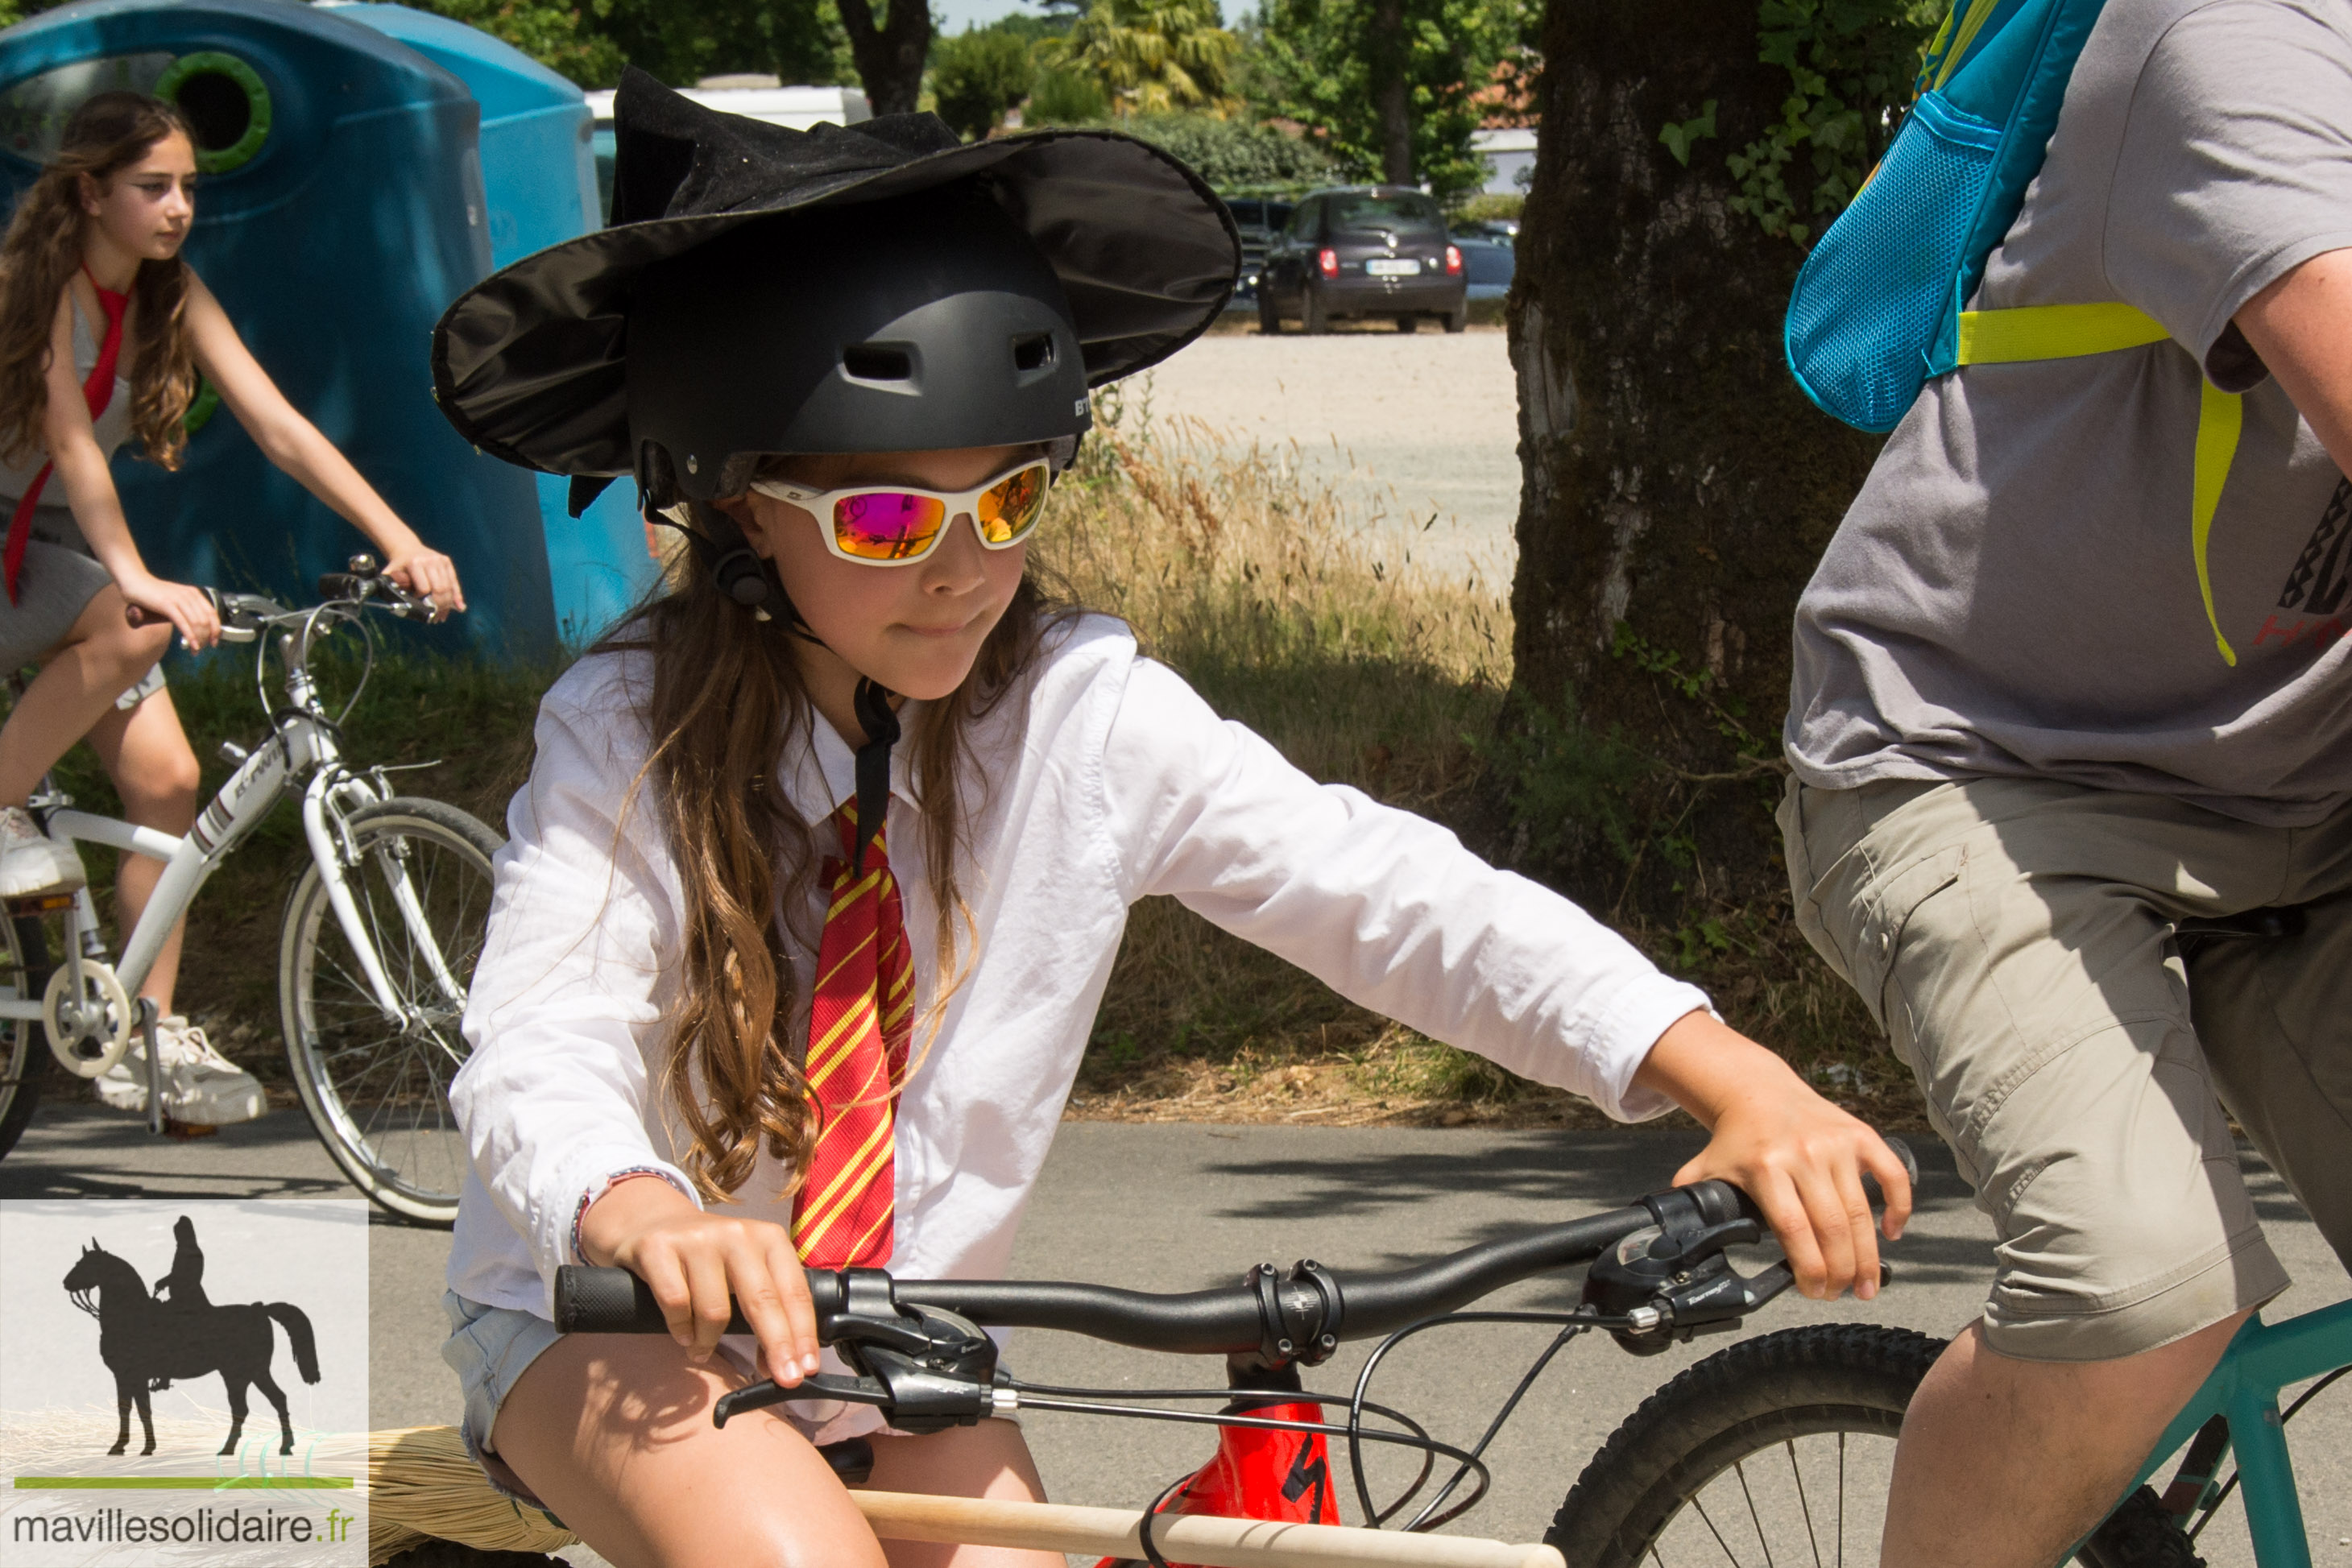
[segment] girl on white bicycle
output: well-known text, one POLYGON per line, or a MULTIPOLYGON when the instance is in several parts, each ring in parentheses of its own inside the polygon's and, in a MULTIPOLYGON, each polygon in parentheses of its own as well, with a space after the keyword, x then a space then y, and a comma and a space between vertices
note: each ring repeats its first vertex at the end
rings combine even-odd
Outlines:
MULTIPOLYGON (((83 886, 85 873, 71 845, 46 838, 24 809, 40 778, 86 736, 118 788, 131 822, 180 835, 193 823, 199 769, 157 667, 174 629, 192 651, 215 642, 218 619, 198 589, 156 579, 142 560, 108 468, 113 452, 134 434, 151 461, 175 469, 185 442, 184 421, 203 376, 272 459, 361 529, 383 553, 394 578, 446 610, 465 608, 453 563, 424 544, 314 426, 288 403, 180 252, 194 221, 196 162, 190 131, 173 105, 142 94, 114 90, 92 97, 68 121, 58 154, 21 199, 0 246, 0 507, 9 519, 0 576, 0 672, 41 666, 0 727, 0 899, 83 886), (147 624, 131 626, 126 610, 147 612, 147 624)), ((260 1088, 173 1009, 182 931, 175 928, 142 989, 158 1004, 169 1115, 181 1122, 215 1124, 248 1119, 266 1108, 260 1088)), ((157 862, 126 854, 120 872, 118 916, 126 930, 135 924, 162 871, 157 862)), ((101 1098, 121 1109, 145 1110, 144 1048, 139 1047, 98 1083, 101 1098)))
MULTIPOLYGON (((1156 361, 1198 336, 1221 308, 1237 262, 1231 223, 1203 185, 1165 154, 1115 134, 1066 133, 965 145, 929 115, 788 132, 699 108, 634 72, 621 85, 614 225, 515 265, 460 298, 436 334, 436 382, 453 423, 482 448, 581 476, 628 470, 692 546, 669 587, 556 684, 541 709, 533 777, 516 799, 466 1023, 473 1051, 450 1092, 471 1153, 446 1298, 469 1447, 505 1488, 537 1498, 616 1564, 886 1561, 814 1444, 875 1429, 870 1409, 810 1406, 711 1428, 711 1402, 761 1366, 791 1385, 822 1365, 801 1267, 885 1264, 916 1277, 1000 1276, 1081 1057, 1132 901, 1164 893, 1409 1024, 1638 1118, 1688 1105, 1716 1134, 1681 1178, 1732 1176, 1764 1204, 1811 1293, 1873 1288, 1877 1271, 1860 1173, 1875 1172, 1899 1227, 1908 1188, 1885 1145, 1566 900, 1478 861, 1438 826, 1306 777, 1139 652, 1123 624, 1053 604, 1024 571, 1024 546, 1088 423, 1087 388, 1156 361), (576 1261, 629 1266, 664 1303, 674 1338, 559 1337, 548 1318, 555 1270, 576 1261), (731 1291, 757 1334, 722 1347, 731 1291)), ((874 1435, 876 1487, 959 1495, 1036 1499, 1041 1486, 1017 1425, 991 1420, 930 1436, 874 1435)), ((1031 1554, 894 1543, 887 1562, 1056 1563, 1031 1554)))

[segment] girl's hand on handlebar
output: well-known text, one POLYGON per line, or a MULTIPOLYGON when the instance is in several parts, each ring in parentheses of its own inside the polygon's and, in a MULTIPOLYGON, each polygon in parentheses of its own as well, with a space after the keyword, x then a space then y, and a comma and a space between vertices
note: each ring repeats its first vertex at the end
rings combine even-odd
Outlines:
POLYGON ((432 599, 434 608, 431 619, 437 623, 453 611, 462 612, 467 607, 454 562, 446 555, 421 545, 392 557, 383 567, 383 573, 414 596, 432 599))
POLYGON ((118 582, 118 587, 127 603, 148 617, 171 621, 189 651, 200 651, 213 646, 220 638, 220 621, 212 601, 202 591, 192 586, 166 581, 149 575, 118 582))
POLYGON ((814 1313, 800 1260, 784 1228, 770 1222, 710 1215, 699 1209, 665 1179, 650 1176, 614 1183, 589 1209, 579 1226, 582 1254, 591 1264, 625 1266, 646 1282, 663 1309, 672 1336, 696 1363, 709 1360, 737 1303, 759 1341, 762 1370, 782 1386, 793 1386, 818 1369, 818 1346, 814 1313))
POLYGON ((1636 1074, 1635 1083, 1666 1093, 1709 1128, 1712 1140, 1673 1178, 1677 1186, 1711 1178, 1728 1180, 1749 1195, 1773 1228, 1803 1295, 1829 1300, 1850 1289, 1863 1301, 1875 1296, 1880 1277, 1876 1230, 1861 1179, 1865 1171, 1874 1176, 1885 1197, 1884 1235, 1897 1239, 1911 1213, 1911 1185, 1902 1163, 1872 1128, 1815 1093, 1780 1058, 1703 1012, 1693 1012, 1668 1028, 1636 1074))

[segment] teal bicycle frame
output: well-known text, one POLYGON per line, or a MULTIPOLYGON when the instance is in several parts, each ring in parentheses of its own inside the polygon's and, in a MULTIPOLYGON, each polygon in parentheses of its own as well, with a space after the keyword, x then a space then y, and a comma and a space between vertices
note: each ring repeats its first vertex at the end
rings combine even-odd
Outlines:
POLYGON ((2264 1568, 2310 1568, 2312 1558, 2277 1399, 2282 1388, 2352 1364, 2352 1301, 2344 1301, 2269 1325, 2257 1313, 2242 1324, 2208 1381, 2172 1422, 2132 1488, 2149 1482, 2159 1467, 2187 1446, 2213 1416, 2225 1416, 2255 1559, 2264 1568))

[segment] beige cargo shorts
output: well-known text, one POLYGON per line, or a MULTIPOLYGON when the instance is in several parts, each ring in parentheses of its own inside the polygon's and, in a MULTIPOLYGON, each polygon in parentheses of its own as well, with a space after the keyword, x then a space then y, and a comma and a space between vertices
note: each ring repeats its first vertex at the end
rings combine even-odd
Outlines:
POLYGON ((2290 1281, 2262 1234, 2240 1171, 2224 1105, 2287 1182, 2341 1257, 2352 1236, 2352 808, 2305 830, 2255 827, 2175 800, 2043 780, 1892 781, 1828 791, 1791 781, 1780 811, 1800 929, 1885 1028, 1998 1234, 1996 1277, 1981 1322, 1988 1343, 2008 1356, 2043 1361, 2108 1360, 2156 1348, 2270 1299, 2290 1281), (2303 926, 2284 936, 2176 936, 2175 923, 2268 908, 2297 909, 2303 926))

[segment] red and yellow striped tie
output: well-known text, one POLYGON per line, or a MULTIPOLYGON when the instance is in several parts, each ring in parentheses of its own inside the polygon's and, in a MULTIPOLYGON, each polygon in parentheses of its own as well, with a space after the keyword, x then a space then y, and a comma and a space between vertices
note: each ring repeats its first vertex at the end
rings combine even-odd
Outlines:
POLYGON ((845 853, 823 863, 832 894, 821 936, 804 1071, 818 1131, 804 1182, 795 1200, 793 1234, 803 1262, 813 1267, 879 1266, 890 1258, 893 1244, 895 1098, 907 1064, 914 1006, 912 968, 899 893, 889 868, 884 836, 878 830, 866 850, 863 872, 856 872, 856 806, 849 800, 834 814, 845 853))

